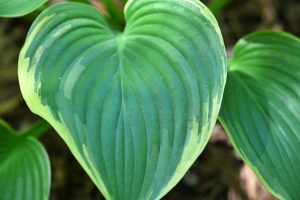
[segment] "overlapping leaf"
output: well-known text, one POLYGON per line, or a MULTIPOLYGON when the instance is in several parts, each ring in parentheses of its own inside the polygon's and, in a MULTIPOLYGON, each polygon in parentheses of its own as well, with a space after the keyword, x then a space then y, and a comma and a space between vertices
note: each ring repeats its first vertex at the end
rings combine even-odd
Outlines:
POLYGON ((229 64, 228 80, 225 91, 224 98, 220 115, 220 120, 225 127, 235 147, 242 157, 253 169, 267 187, 271 191, 277 196, 283 199, 300 199, 300 192, 299 188, 300 182, 300 158, 299 154, 300 150, 300 39, 287 34, 278 32, 260 32, 248 36, 240 40, 234 49, 232 58, 229 64))
POLYGON ((181 178, 201 152, 208 141, 219 111, 226 75, 226 55, 221 35, 216 20, 207 8, 197 0, 132 0, 125 6, 126 29, 121 33, 111 30, 105 20, 96 9, 90 6, 77 3, 68 3, 56 5, 48 9, 39 16, 32 26, 20 56, 19 65, 19 79, 22 93, 31 110, 49 121, 65 141, 75 156, 107 199, 123 200, 150 199, 158 199, 168 192, 181 178))
POLYGON ((35 126, 29 131, 23 134, 14 132, 4 121, 0 120, 0 200, 47 200, 49 196, 50 182, 50 167, 48 155, 40 142, 31 135, 36 135, 44 131, 45 127, 42 125, 35 126))
POLYGON ((20 16, 25 15, 33 11, 39 7, 46 2, 48 1, 46 0, 0 0, 0 17, 16 17, 20 16))

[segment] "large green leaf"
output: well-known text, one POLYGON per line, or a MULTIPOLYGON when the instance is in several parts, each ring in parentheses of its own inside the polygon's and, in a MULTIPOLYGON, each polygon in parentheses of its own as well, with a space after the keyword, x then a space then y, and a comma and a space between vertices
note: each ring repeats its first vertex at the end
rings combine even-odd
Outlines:
POLYGON ((258 32, 245 37, 238 42, 234 49, 232 58, 229 64, 229 73, 220 115, 220 119, 230 137, 233 144, 242 157, 251 167, 268 189, 278 197, 284 199, 300 199, 300 158, 299 154, 300 150, 300 40, 293 36, 279 32, 258 32))
POLYGON ((197 0, 132 0, 126 5, 125 14, 127 24, 123 33, 113 32, 104 19, 96 9, 88 5, 76 3, 66 3, 53 6, 41 14, 33 24, 21 53, 19 63, 19 79, 22 93, 31 110, 49 121, 65 141, 75 156, 107 199, 144 199, 158 199, 168 192, 181 178, 201 152, 206 144, 216 120, 220 106, 226 77, 226 55, 221 35, 216 20, 207 8, 197 0))
POLYGON ((33 11, 39 7, 46 2, 48 1, 46 0, 0 0, 0 17, 16 17, 25 15, 33 11))
POLYGON ((5 122, 0 119, 0 200, 45 200, 49 198, 50 184, 50 165, 48 156, 43 146, 37 139, 33 137, 45 131, 49 127, 43 122, 38 124, 25 133, 18 133, 11 129, 5 122))

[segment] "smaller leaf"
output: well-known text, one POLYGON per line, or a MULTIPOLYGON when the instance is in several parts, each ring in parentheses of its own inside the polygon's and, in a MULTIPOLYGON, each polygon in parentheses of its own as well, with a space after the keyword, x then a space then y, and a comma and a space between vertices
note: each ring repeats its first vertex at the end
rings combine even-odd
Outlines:
POLYGON ((48 156, 45 149, 39 141, 33 137, 38 135, 48 129, 49 125, 44 121, 37 124, 23 134, 15 132, 9 125, 0 119, 0 200, 45 200, 49 198, 50 184, 50 164, 48 156))
POLYGON ((233 51, 233 56, 229 64, 229 68, 227 82, 219 118, 222 124, 225 128, 234 146, 241 156, 250 166, 266 187, 275 195, 281 199, 291 199, 295 200, 300 199, 300 172, 299 168, 300 164, 300 79, 300 39, 286 33, 267 31, 254 33, 241 39, 236 45, 233 51))
POLYGON ((25 15, 30 13, 48 1, 46 0, 25 0, 27 1, 21 0, 0 0, 0 17, 17 17, 25 15))

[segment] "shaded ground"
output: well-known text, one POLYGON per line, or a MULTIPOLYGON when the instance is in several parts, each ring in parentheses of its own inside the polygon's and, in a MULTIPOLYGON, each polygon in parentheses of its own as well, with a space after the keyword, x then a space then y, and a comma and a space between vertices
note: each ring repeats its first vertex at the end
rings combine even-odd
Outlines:
MULTIPOLYGON (((217 124, 212 139, 202 154, 183 179, 164 199, 167 200, 217 200, 229 199, 233 200, 244 199, 273 199, 271 195, 262 188, 251 171, 239 158, 236 154, 221 127, 217 124)), ((226 45, 230 49, 237 40, 242 36, 255 30, 268 29, 286 30, 300 37, 300 0, 232 0, 230 4, 217 16, 219 21, 226 45)), ((33 121, 37 119, 27 108, 20 95, 16 74, 18 53, 31 21, 21 20, 8 20, 0 19, 0 89, 1 93, 0 100, 0 116, 19 129, 26 127, 33 121)), ((52 180, 51 199, 56 200, 102 200, 101 195, 70 153, 63 142, 52 129, 49 133, 43 136, 42 140, 46 147, 51 158, 52 170, 52 180)))

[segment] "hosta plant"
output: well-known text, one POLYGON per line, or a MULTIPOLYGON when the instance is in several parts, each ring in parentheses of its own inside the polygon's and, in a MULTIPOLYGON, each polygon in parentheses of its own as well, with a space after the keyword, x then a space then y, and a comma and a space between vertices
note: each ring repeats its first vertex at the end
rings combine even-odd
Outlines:
POLYGON ((300 42, 298 38, 285 33, 268 31, 255 33, 241 39, 234 48, 232 58, 227 62, 225 47, 217 22, 209 10, 199 0, 129 0, 124 9, 124 30, 120 31, 123 22, 120 10, 111 0, 102 2, 109 12, 108 20, 93 6, 80 3, 62 3, 49 7, 39 15, 32 25, 20 55, 18 76, 23 97, 31 110, 48 121, 64 140, 76 158, 102 193, 106 199, 121 200, 148 200, 160 199, 179 181, 202 151, 207 143, 218 117, 225 128, 234 146, 241 156, 252 168, 266 187, 276 196, 283 199, 300 199, 300 174, 298 169, 300 159, 297 153, 300 148, 300 102, 300 42))

